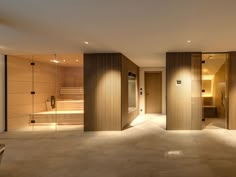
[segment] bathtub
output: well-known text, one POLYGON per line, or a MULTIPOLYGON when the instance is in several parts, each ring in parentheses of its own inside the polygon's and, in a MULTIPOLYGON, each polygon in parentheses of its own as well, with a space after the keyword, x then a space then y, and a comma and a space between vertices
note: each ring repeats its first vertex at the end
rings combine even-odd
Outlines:
POLYGON ((82 100, 58 100, 60 101, 56 101, 56 109, 52 109, 51 104, 51 102, 47 101, 46 103, 47 111, 39 112, 35 113, 30 115, 31 120, 35 120, 35 123, 41 123, 39 124, 45 123, 49 123, 68 124, 76 124, 80 125, 84 124, 84 110, 83 104, 84 106, 84 101, 82 100))

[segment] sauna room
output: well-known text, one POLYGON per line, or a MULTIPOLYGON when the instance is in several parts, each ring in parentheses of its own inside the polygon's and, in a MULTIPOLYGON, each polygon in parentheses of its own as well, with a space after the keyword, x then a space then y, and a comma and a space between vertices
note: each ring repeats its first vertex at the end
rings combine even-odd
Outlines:
POLYGON ((83 75, 83 55, 54 55, 42 55, 30 56, 32 55, 25 56, 21 55, 13 56, 7 56, 7 128, 9 131, 14 130, 32 131, 37 130, 58 130, 78 128, 83 126, 84 118, 84 106, 83 75))
POLYGON ((228 88, 226 87, 227 69, 226 65, 227 59, 227 54, 225 53, 207 53, 202 55, 202 87, 203 109, 203 129, 210 129, 221 128, 226 129, 227 127, 227 121, 226 117, 227 113, 227 106, 226 102, 227 98, 226 93, 227 93, 226 89, 228 88))

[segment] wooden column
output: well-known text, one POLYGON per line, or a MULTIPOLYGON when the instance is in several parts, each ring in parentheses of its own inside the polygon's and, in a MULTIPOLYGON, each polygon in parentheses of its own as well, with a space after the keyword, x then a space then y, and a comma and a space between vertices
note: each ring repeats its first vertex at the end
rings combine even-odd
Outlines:
MULTIPOLYGON (((138 75, 138 67, 133 63, 129 59, 123 55, 119 53, 106 53, 104 54, 85 54, 84 57, 84 110, 85 112, 84 117, 85 127, 85 131, 117 130, 122 130, 133 118, 137 116, 138 112, 138 104, 136 109, 131 116, 128 112, 128 72, 134 72, 138 75)), ((138 94, 138 88, 137 91, 138 94)))

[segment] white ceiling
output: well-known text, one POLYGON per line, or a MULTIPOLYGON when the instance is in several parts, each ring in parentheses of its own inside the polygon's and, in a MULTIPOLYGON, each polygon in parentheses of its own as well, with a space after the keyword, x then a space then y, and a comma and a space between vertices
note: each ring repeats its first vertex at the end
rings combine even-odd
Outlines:
POLYGON ((140 66, 146 67, 165 66, 165 52, 170 51, 200 51, 207 52, 230 51, 236 50, 236 10, 236 0, 133 0, 32 0, 0 0, 0 46, 2 53, 11 54, 52 54, 54 53, 63 54, 91 52, 120 52, 124 54, 140 66), (89 45, 85 45, 84 41, 88 41, 89 45), (191 40, 191 43, 187 43, 186 40, 191 40))

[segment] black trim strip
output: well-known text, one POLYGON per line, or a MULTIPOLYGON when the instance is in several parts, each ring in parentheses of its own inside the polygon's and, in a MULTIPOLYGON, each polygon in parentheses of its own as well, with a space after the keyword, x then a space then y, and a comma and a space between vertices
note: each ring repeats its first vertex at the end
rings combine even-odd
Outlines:
POLYGON ((7 72, 7 55, 5 55, 5 61, 4 59, 5 69, 5 131, 8 131, 8 106, 7 108, 8 102, 8 89, 7 85, 8 85, 7 79, 8 81, 7 72))

